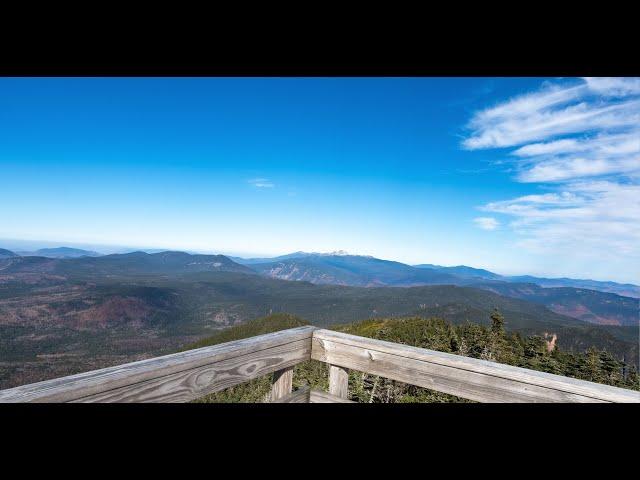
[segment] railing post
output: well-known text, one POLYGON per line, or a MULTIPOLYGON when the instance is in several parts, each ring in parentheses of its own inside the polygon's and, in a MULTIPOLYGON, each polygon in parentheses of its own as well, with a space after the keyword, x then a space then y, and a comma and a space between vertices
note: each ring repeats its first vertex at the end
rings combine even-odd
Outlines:
POLYGON ((329 364, 329 393, 338 397, 346 399, 348 398, 348 381, 349 371, 345 368, 329 364))
POLYGON ((291 393, 292 391, 293 367, 289 367, 284 369, 276 371, 273 374, 271 392, 271 402, 275 401, 291 393))

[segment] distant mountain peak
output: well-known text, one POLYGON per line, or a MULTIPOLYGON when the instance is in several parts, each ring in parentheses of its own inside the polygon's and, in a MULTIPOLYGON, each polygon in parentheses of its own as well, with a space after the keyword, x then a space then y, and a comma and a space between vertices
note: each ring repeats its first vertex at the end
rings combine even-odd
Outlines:
POLYGON ((308 253, 305 255, 310 256, 332 256, 355 257, 372 259, 376 258, 370 255, 363 255, 351 253, 344 250, 337 250, 323 253, 318 252, 308 253))
POLYGON ((320 253, 320 255, 329 256, 348 256, 350 255, 347 251, 343 250, 338 250, 334 251, 325 253, 320 253))

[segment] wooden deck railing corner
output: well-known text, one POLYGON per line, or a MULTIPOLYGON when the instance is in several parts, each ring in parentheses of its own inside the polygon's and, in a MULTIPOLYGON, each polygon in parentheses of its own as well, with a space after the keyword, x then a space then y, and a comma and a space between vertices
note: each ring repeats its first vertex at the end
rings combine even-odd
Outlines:
POLYGON ((355 370, 481 402, 640 402, 640 392, 452 354, 378 340, 307 326, 102 369, 0 391, 0 403, 15 402, 186 402, 268 374, 273 374, 270 403, 352 403, 348 398, 349 370, 355 370), (322 392, 307 388, 292 391, 293 370, 295 365, 311 359, 329 364, 329 392, 322 392))

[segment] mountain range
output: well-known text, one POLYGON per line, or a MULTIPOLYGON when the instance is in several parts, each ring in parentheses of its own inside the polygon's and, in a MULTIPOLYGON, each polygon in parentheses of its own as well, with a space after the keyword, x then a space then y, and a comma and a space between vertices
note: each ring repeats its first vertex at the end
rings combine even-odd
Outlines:
MULTIPOLYGON (((343 250, 333 252, 325 253, 300 251, 275 257, 247 258, 231 256, 225 256, 236 263, 247 266, 257 265, 250 268, 272 277, 296 280, 306 280, 316 283, 331 283, 368 286, 425 284, 441 283, 466 284, 470 280, 494 280, 506 282, 535 284, 541 287, 568 287, 595 290, 640 299, 640 286, 628 283, 624 284, 610 281, 599 281, 588 279, 534 277, 530 275, 506 276, 483 269, 463 265, 455 266, 446 266, 431 264, 410 265, 361 255, 351 255, 343 250), (416 272, 407 267, 433 270, 439 273, 454 276, 432 275, 416 272), (385 269, 390 274, 390 278, 383 278, 385 269), (317 276, 311 271, 305 271, 305 266, 317 272, 317 276), (385 267, 397 268, 395 273, 385 267), (364 274, 358 278, 358 273, 364 274), (380 273, 382 278, 377 278, 380 273)), ((54 248, 43 248, 32 251, 12 251, 0 248, 0 259, 21 256, 37 256, 51 258, 63 258, 96 257, 104 255, 96 251, 62 246, 54 248)), ((153 254, 167 252, 161 249, 144 249, 144 253, 153 254)), ((118 254, 139 253, 131 251, 118 254)))
MULTIPOLYGON (((37 274, 68 276, 172 275, 193 272, 225 271, 260 275, 271 278, 292 281, 304 281, 316 284, 367 287, 406 287, 432 285, 446 285, 467 286, 491 291, 505 297, 516 298, 544 305, 554 312, 590 323, 606 325, 638 325, 639 317, 638 298, 582 287, 558 286, 546 286, 536 283, 537 277, 510 277, 466 266, 446 267, 435 265, 412 266, 398 262, 366 256, 350 255, 345 252, 333 252, 328 254, 299 252, 274 258, 268 263, 258 259, 231 258, 221 255, 204 255, 168 251, 156 253, 136 252, 98 256, 83 256, 72 258, 53 258, 41 256, 18 256, 7 250, 1 250, 0 255, 0 275, 37 274)), ((635 293, 640 287, 606 282, 588 281, 597 286, 605 282, 605 288, 625 288, 635 293)), ((583 285, 585 280, 575 280, 576 284, 583 285)), ((47 281, 43 276, 39 281, 47 281)))
POLYGON ((422 270, 402 263, 369 257, 350 255, 333 255, 310 254, 303 256, 297 256, 266 263, 251 263, 250 268, 263 275, 286 280, 308 281, 312 283, 370 287, 381 286, 411 286, 441 284, 460 284, 460 279, 454 275, 436 270, 422 270))
POLYGON ((55 248, 44 248, 33 251, 20 251, 15 253, 21 256, 39 256, 53 258, 75 258, 87 256, 100 256, 101 254, 97 252, 82 249, 66 247, 57 247, 55 248))
POLYGON ((417 268, 429 268, 444 272, 449 272, 467 278, 472 278, 486 280, 497 280, 506 282, 525 283, 531 283, 536 284, 542 287, 568 287, 589 289, 631 297, 640 298, 640 286, 632 284, 623 284, 610 281, 599 281, 584 279, 560 278, 551 278, 537 277, 529 275, 513 276, 506 276, 491 272, 487 270, 474 268, 466 266, 445 267, 436 265, 416 265, 417 268))
POLYGON ((484 280, 495 280, 514 283, 532 283, 544 287, 568 287, 594 290, 636 298, 640 298, 640 286, 632 284, 623 284, 610 281, 601 281, 582 279, 537 277, 528 275, 518 276, 506 276, 483 269, 463 265, 455 266, 444 266, 432 264, 420 264, 412 266, 398 262, 378 259, 370 256, 350 255, 343 251, 327 253, 309 253, 300 251, 295 253, 269 258, 253 258, 229 257, 235 262, 246 265, 269 276, 293 280, 305 280, 314 283, 335 283, 349 285, 391 286, 412 284, 417 277, 419 284, 447 283, 462 284, 484 280), (440 275, 420 274, 411 269, 432 270, 440 275))
POLYGON ((256 273, 249 268, 234 262, 224 255, 193 255, 183 252, 166 251, 152 254, 140 251, 123 254, 114 254, 95 257, 87 256, 72 258, 53 258, 42 256, 18 256, 6 258, 0 261, 0 274, 39 273, 45 273, 53 275, 69 275, 73 276, 100 275, 143 275, 172 274, 203 271, 229 271, 249 273, 256 273))

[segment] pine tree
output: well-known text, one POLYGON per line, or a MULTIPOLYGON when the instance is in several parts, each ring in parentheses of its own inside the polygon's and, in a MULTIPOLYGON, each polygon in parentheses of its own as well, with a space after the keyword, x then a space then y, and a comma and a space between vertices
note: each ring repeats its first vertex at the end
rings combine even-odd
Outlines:
POLYGON ((620 362, 613 357, 609 352, 605 351, 600 351, 600 368, 605 380, 609 383, 618 383, 621 379, 621 373, 620 362))
POLYGON ((502 361, 506 361, 505 357, 507 356, 507 342, 505 337, 504 318, 500 312, 496 309, 494 309, 490 316, 491 322, 491 338, 489 348, 489 353, 488 358, 492 360, 502 361))
POLYGON ((491 331, 494 336, 500 337, 504 335, 504 318, 497 308, 494 309, 490 316, 492 324, 491 327, 491 331))
POLYGON ((600 366, 600 355, 598 350, 594 347, 589 347, 585 353, 585 362, 581 373, 584 379, 595 382, 601 382, 603 379, 603 377, 600 366))

